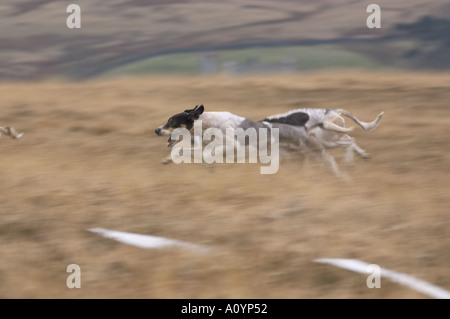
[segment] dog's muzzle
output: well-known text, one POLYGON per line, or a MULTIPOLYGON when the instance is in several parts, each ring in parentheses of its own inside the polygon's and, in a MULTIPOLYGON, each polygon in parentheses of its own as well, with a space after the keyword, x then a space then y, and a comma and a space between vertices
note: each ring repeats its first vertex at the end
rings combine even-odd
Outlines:
POLYGON ((177 143, 178 143, 178 140, 172 140, 171 135, 172 132, 169 130, 164 129, 163 126, 162 126, 155 129, 155 133, 159 136, 168 136, 169 134, 169 137, 167 141, 167 147, 171 147, 177 143))
POLYGON ((155 133, 159 136, 164 136, 171 135, 172 132, 170 130, 164 129, 164 126, 161 126, 155 129, 155 133))

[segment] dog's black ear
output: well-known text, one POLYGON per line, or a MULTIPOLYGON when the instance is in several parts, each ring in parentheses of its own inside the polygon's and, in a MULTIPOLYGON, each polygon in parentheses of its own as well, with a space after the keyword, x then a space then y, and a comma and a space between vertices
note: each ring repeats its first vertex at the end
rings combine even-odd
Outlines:
POLYGON ((196 106, 195 112, 196 114, 200 115, 204 112, 204 108, 203 104, 201 105, 197 108, 196 106))
POLYGON ((198 104, 194 109, 188 110, 183 111, 188 114, 191 118, 195 119, 195 120, 199 118, 199 117, 204 111, 204 106, 202 105, 198 106, 198 104))
POLYGON ((184 111, 184 112, 189 114, 197 110, 199 106, 197 104, 196 107, 194 109, 190 109, 189 111, 189 109, 184 111))
POLYGON ((204 106, 202 105, 200 106, 198 108, 198 106, 188 114, 195 120, 199 119, 200 115, 204 112, 204 106))

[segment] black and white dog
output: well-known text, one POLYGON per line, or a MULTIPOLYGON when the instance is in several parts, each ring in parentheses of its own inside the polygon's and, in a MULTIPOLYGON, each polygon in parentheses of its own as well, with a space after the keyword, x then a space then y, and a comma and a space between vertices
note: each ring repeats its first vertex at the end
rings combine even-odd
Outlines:
POLYGON ((16 139, 20 138, 25 133, 18 133, 14 128, 10 127, 0 127, 0 137, 1 139, 2 133, 6 135, 12 137, 10 138, 16 139))
MULTIPOLYGON (((169 118, 166 124, 156 128, 155 133, 159 136, 169 136, 167 143, 167 147, 173 147, 179 140, 172 140, 172 132, 178 128, 184 128, 192 132, 195 121, 201 120, 202 126, 202 130, 201 135, 207 128, 215 128, 220 129, 226 137, 227 132, 227 128, 240 129, 245 130, 249 128, 266 128, 270 131, 276 127, 278 131, 279 144, 283 145, 287 144, 296 147, 304 153, 327 167, 337 176, 345 177, 340 171, 333 157, 326 151, 327 147, 320 138, 317 138, 318 133, 310 134, 308 124, 310 120, 310 116, 305 112, 294 112, 284 116, 274 117, 270 117, 262 121, 253 121, 244 117, 228 112, 204 112, 204 106, 202 105, 189 110, 176 114, 169 118)), ((173 161, 172 156, 163 160, 163 164, 173 161)), ((245 147, 248 145, 242 145, 238 141, 233 147, 245 147)), ((196 136, 194 134, 194 148, 201 147, 195 140, 196 136)))

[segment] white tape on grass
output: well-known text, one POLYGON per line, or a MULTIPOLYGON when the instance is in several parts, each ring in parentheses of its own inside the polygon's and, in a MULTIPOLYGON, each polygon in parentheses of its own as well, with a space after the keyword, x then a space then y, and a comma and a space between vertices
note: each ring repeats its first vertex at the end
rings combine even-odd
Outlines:
POLYGON ((88 231, 99 234, 104 237, 113 239, 120 242, 134 246, 146 249, 155 249, 177 247, 183 248, 187 248, 201 253, 205 253, 210 251, 210 249, 204 246, 194 244, 177 240, 169 239, 161 237, 132 233, 112 230, 101 228, 89 228, 88 231))
MULTIPOLYGON (((404 285, 410 288, 434 298, 443 299, 450 299, 450 292, 440 287, 434 285, 427 282, 402 273, 396 272, 385 268, 381 268, 381 279, 385 278, 397 283, 404 285)), ((337 267, 360 273, 368 274, 368 267, 370 264, 359 260, 353 259, 325 258, 321 259, 316 259, 315 262, 333 265, 337 267)))

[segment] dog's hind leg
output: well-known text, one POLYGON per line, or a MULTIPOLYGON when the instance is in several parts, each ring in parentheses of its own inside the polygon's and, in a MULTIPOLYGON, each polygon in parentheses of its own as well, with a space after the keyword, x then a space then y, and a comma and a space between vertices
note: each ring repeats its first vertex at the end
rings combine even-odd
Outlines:
POLYGON ((357 118, 351 113, 347 111, 341 109, 336 111, 347 117, 351 119, 365 130, 369 131, 375 129, 378 125, 381 120, 382 116, 383 116, 384 112, 381 112, 374 121, 370 122, 365 122, 361 121, 357 118))
POLYGON ((334 111, 331 111, 327 114, 326 114, 324 119, 323 120, 322 125, 324 129, 341 133, 347 133, 353 130, 355 128, 353 127, 345 127, 345 120, 339 115, 341 114, 334 111))
POLYGON ((353 130, 353 127, 347 127, 349 128, 342 127, 332 122, 324 121, 323 123, 323 127, 326 129, 342 133, 347 133, 353 130))
POLYGON ((354 152, 355 152, 360 156, 365 159, 369 158, 370 156, 367 152, 357 145, 354 138, 347 135, 343 135, 338 141, 336 141, 337 146, 344 147, 345 149, 345 156, 344 161, 347 165, 348 166, 353 166, 354 162, 354 152))
POLYGON ((351 146, 354 151, 363 158, 366 159, 370 158, 370 154, 365 151, 365 150, 360 147, 355 143, 353 143, 352 146, 351 146))

